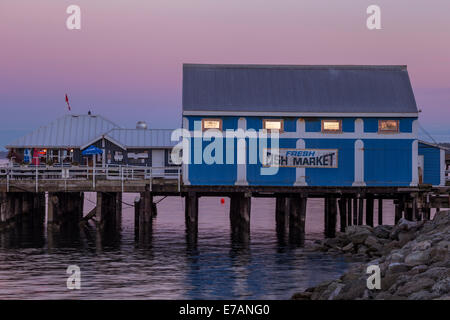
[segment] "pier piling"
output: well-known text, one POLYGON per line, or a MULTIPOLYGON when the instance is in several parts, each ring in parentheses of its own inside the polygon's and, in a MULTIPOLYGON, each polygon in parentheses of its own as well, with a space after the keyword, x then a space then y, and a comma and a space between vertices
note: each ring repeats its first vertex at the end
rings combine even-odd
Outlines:
POLYGON ((338 201, 339 206, 340 220, 340 231, 344 233, 347 225, 347 202, 345 198, 340 198, 338 201))
POLYGON ((47 222, 50 225, 59 225, 67 223, 78 223, 82 219, 83 211, 84 194, 79 192, 48 192, 48 199, 47 222))
POLYGON ((197 193, 193 192, 190 192, 186 195, 185 200, 185 217, 186 229, 188 233, 193 233, 197 234, 198 230, 198 208, 199 198, 197 193))
POLYGON ((305 223, 306 219, 307 197, 304 193, 299 195, 296 195, 290 198, 289 215, 289 239, 291 243, 302 244, 305 238, 305 223))
POLYGON ((286 231, 289 219, 288 220, 290 198, 283 196, 280 195, 276 197, 276 209, 275 207, 276 214, 275 212, 276 220, 276 228, 277 234, 280 234, 284 236, 284 235, 286 231))
POLYGON ((330 238, 331 238, 335 237, 336 229, 337 208, 337 204, 336 197, 332 196, 329 196, 325 198, 325 237, 330 238))
POLYGON ((372 195, 368 195, 366 199, 366 225, 373 227, 374 223, 374 199, 372 195))
POLYGON ((384 199, 380 198, 378 200, 378 225, 382 225, 383 223, 383 200, 384 199))
POLYGON ((236 239, 239 239, 243 241, 248 241, 250 234, 250 224, 251 202, 251 194, 239 192, 231 196, 230 209, 230 220, 232 235, 234 235, 236 239))

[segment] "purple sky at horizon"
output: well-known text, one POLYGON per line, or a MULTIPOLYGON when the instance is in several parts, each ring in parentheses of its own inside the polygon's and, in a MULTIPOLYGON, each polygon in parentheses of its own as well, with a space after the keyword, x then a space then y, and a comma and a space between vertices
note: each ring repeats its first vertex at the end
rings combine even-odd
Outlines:
POLYGON ((446 0, 243 0, 154 0, 150 1, 134 0, 1 0, 0 6, 0 103, 2 114, 0 121, 0 149, 12 140, 68 112, 63 95, 68 92, 73 113, 84 114, 89 110, 102 115, 123 126, 133 128, 137 120, 144 120, 153 128, 179 128, 181 121, 182 63, 307 64, 396 64, 407 65, 418 105, 421 110, 420 123, 437 141, 450 141, 450 130, 447 120, 450 116, 450 85, 448 78, 450 71, 450 1, 446 0), (369 31, 366 27, 366 7, 374 3, 381 7, 382 30, 369 31), (67 18, 66 9, 71 3, 81 6, 81 30, 67 30, 65 23, 67 18))

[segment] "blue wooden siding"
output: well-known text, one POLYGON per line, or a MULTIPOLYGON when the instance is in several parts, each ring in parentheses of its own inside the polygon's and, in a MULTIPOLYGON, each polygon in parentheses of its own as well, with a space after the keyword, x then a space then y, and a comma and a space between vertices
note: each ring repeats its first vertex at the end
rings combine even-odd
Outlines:
POLYGON ((364 123, 364 132, 369 133, 374 133, 378 132, 378 120, 399 120, 399 132, 407 133, 411 133, 412 131, 412 127, 413 121, 417 119, 418 118, 365 118, 363 119, 364 123))
POLYGON ((326 119, 335 120, 341 120, 342 122, 342 131, 345 132, 354 132, 355 130, 354 124, 355 118, 308 118, 306 119, 305 120, 305 131, 308 132, 321 132, 321 124, 322 120, 326 119))
POLYGON ((364 179, 367 186, 409 186, 412 179, 412 146, 413 140, 407 139, 363 139, 364 145, 364 179))
MULTIPOLYGON (((196 143, 202 146, 201 150, 202 154, 206 146, 213 142, 215 138, 210 141, 202 141, 197 137, 195 142, 191 143, 191 163, 189 166, 189 180, 192 185, 234 185, 237 179, 237 169, 235 164, 225 164, 226 156, 226 142, 223 143, 223 148, 224 164, 205 164, 202 155, 202 164, 194 164, 196 143)), ((234 158, 234 163, 236 163, 237 156, 235 151, 234 158)), ((212 155, 215 156, 214 152, 212 155)))
POLYGON ((424 155, 424 163, 423 182, 424 184, 439 185, 440 183, 440 149, 432 146, 421 143, 419 143, 418 150, 419 155, 424 155))
MULTIPOLYGON (((412 147, 413 139, 387 139, 380 135, 380 139, 363 139, 364 145, 364 180, 367 186, 409 186, 412 179, 412 147)), ((338 168, 305 168, 306 183, 311 186, 350 186, 354 183, 355 159, 355 139, 340 139, 336 137, 332 139, 310 139, 300 136, 296 138, 280 138, 280 148, 296 148, 297 140, 302 137, 305 141, 305 148, 316 149, 338 149, 338 168)), ((194 164, 194 145, 191 143, 191 163, 189 167, 189 180, 192 185, 234 185, 237 179, 237 164, 194 164)), ((258 185, 291 186, 296 182, 296 168, 280 168, 276 175, 261 175, 261 163, 258 156, 258 164, 250 164, 247 153, 247 182, 251 185, 258 185)), ((305 132, 320 132, 322 117, 305 119, 305 132)), ((268 117, 246 117, 247 129, 253 129, 257 131, 262 128, 263 120, 268 117)), ((237 129, 239 117, 230 117, 209 117, 223 119, 223 130, 237 129)), ((364 118, 364 132, 378 132, 378 118, 364 118)), ((416 118, 400 119, 400 132, 412 132, 412 123, 416 118)), ((342 120, 344 132, 354 132, 355 128, 354 124, 355 118, 336 118, 342 120)), ((297 117, 284 118, 285 132, 295 132, 297 117)), ((194 121, 200 121, 205 117, 188 117, 190 131, 194 130, 194 121)), ((234 163, 236 163, 237 155, 236 147, 237 143, 235 138, 234 145, 234 163)), ((211 141, 202 141, 202 151, 211 141)), ((224 163, 226 158, 226 142, 223 147, 224 163)), ((247 137, 247 150, 249 150, 250 142, 247 137)), ((433 169, 440 166, 432 163, 433 169)), ((271 140, 267 140, 268 148, 271 140)), ((278 120, 280 117, 271 117, 278 120)))
POLYGON ((307 184, 311 186, 351 186, 354 181, 354 147, 355 139, 305 139, 305 147, 313 149, 338 149, 338 168, 306 168, 305 172, 307 184))
MULTIPOLYGON (((247 180, 250 185, 270 185, 287 186, 291 186, 294 184, 296 177, 296 169, 294 168, 280 167, 277 174, 273 175, 261 175, 261 171, 262 165, 260 159, 258 158, 258 164, 249 164, 249 159, 247 155, 247 180)), ((281 148, 295 148, 297 139, 280 139, 279 146, 281 148)), ((267 147, 270 148, 271 147, 270 138, 267 142, 267 147)), ((247 146, 249 145, 249 141, 247 139, 247 146)))

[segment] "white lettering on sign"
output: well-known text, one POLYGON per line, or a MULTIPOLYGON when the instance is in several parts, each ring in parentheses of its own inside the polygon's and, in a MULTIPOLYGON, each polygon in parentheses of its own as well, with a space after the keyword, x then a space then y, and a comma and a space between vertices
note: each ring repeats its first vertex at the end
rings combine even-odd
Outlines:
POLYGON ((149 156, 147 152, 143 152, 145 153, 128 153, 127 156, 128 158, 135 159, 139 159, 148 158, 149 156))
POLYGON ((263 154, 265 158, 263 161, 264 166, 308 168, 338 168, 338 149, 281 149, 265 149, 263 154))

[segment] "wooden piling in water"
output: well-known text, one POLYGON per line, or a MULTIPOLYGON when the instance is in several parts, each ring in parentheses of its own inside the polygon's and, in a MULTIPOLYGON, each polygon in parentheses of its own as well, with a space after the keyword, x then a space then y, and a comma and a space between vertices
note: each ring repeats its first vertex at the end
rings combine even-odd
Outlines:
POLYGON ((335 237, 337 216, 337 204, 336 197, 334 196, 328 196, 325 200, 325 218, 326 222, 325 227, 325 237, 330 238, 331 238, 335 237))
POLYGON ((352 225, 352 199, 349 197, 347 200, 347 225, 350 226, 352 225))
POLYGON ((353 199, 353 225, 358 225, 358 201, 356 197, 354 198, 353 199))
POLYGON ((383 225, 383 200, 384 199, 380 198, 378 200, 378 225, 383 225))
POLYGON ((251 202, 251 193, 236 192, 238 193, 231 195, 230 212, 230 221, 231 233, 232 241, 243 243, 248 243, 250 239, 250 224, 251 202))
POLYGON ((282 233, 284 234, 287 228, 288 223, 289 219, 288 220, 290 198, 289 198, 285 196, 278 195, 276 198, 275 214, 276 224, 276 229, 277 233, 282 233))
POLYGON ((374 199, 372 195, 368 195, 366 199, 366 225, 373 227, 374 223, 374 199))
POLYGON ((338 201, 339 206, 340 222, 340 231, 344 233, 347 225, 347 214, 346 205, 347 203, 345 198, 340 198, 338 201))
POLYGON ((188 233, 194 233, 196 234, 198 230, 198 208, 199 198, 196 192, 190 192, 186 195, 185 200, 185 219, 186 229, 188 233))
POLYGON ((307 201, 307 197, 304 193, 299 195, 296 195, 290 198, 289 223, 289 239, 291 243, 295 243, 300 244, 304 242, 305 236, 306 217, 307 201))
POLYGON ((364 205, 364 201, 363 197, 359 196, 358 203, 358 225, 363 225, 363 219, 364 205))

